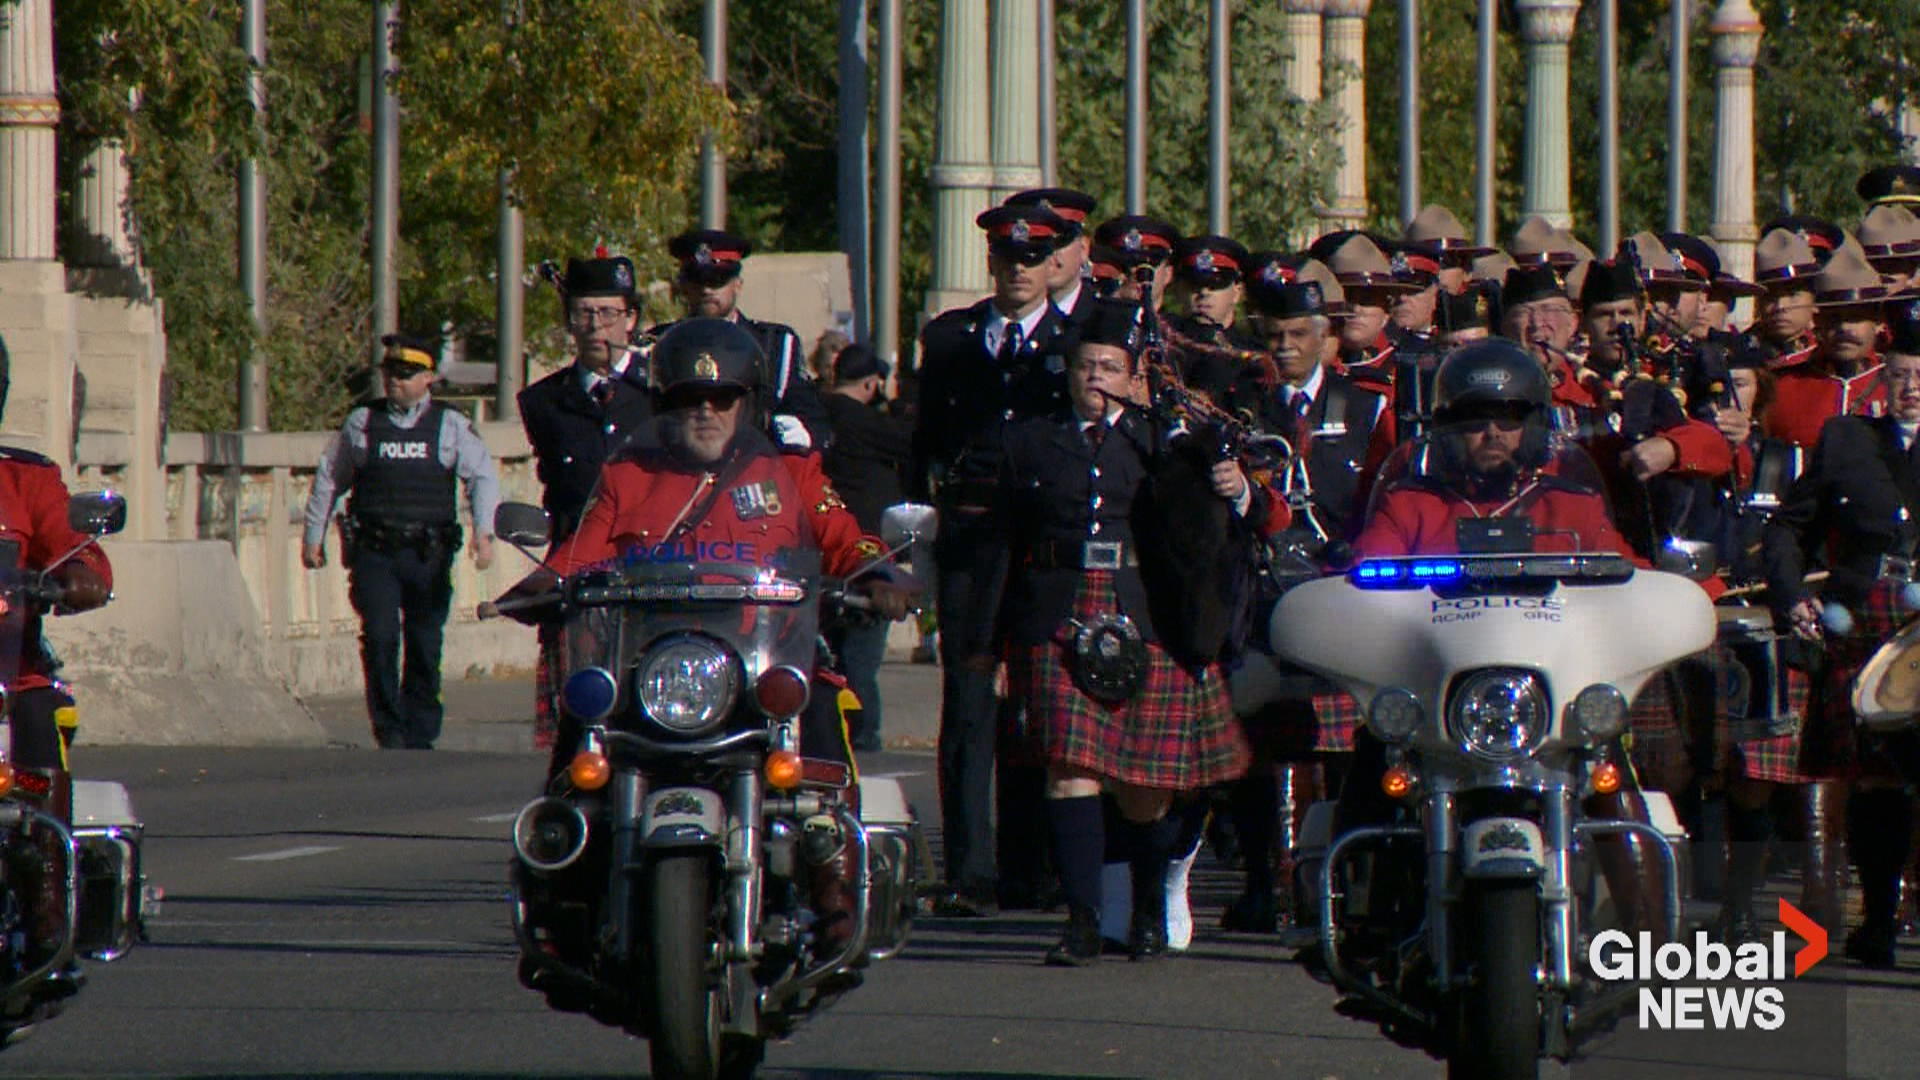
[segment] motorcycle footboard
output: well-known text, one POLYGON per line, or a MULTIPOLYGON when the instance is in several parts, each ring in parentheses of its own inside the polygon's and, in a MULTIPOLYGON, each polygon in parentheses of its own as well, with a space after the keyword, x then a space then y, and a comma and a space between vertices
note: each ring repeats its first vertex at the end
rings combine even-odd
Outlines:
POLYGON ((145 936, 146 890, 140 855, 141 828, 137 827, 105 826, 83 826, 72 829, 80 858, 77 905, 78 920, 75 948, 82 956, 108 963, 124 955, 145 936))
POLYGON ((1680 894, 1680 878, 1676 853, 1671 839, 1659 829, 1648 823, 1625 819, 1591 819, 1574 824, 1574 831, 1583 838, 1623 833, 1632 833, 1647 839, 1658 854, 1661 862, 1665 901, 1667 906, 1668 941, 1680 941, 1684 914, 1680 894))
POLYGON ((1319 883, 1319 926, 1320 946, 1329 977, 1338 989, 1361 998, 1396 1015, 1428 1028, 1434 1027, 1434 1018, 1409 1006, 1397 998, 1382 991, 1347 968, 1340 957, 1336 918, 1337 902, 1341 898, 1335 887, 1340 862, 1355 846, 1400 838, 1423 839, 1425 830, 1416 825, 1357 827, 1343 834, 1327 848, 1319 883))

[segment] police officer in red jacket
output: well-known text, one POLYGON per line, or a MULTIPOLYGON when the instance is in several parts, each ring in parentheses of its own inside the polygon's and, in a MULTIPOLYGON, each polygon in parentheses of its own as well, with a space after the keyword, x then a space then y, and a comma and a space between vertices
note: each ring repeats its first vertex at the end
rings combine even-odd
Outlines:
MULTIPOLYGON (((49 810, 64 821, 71 818, 71 787, 56 711, 72 699, 53 684, 50 657, 42 638, 43 608, 20 603, 0 615, 0 677, 7 690, 11 740, 9 760, 14 766, 53 773, 49 810)), ((0 447, 0 570, 37 571, 54 565, 89 540, 70 525, 68 515, 69 493, 56 463, 28 450, 0 447)), ((112 573, 108 557, 98 545, 89 545, 53 570, 52 579, 63 592, 54 614, 87 611, 105 604, 111 597, 112 573)), ((23 889, 31 904, 32 938, 40 943, 60 939, 65 923, 64 894, 50 874, 23 889)), ((0 411, 4 410, 9 379, 7 353, 0 343, 0 411)))

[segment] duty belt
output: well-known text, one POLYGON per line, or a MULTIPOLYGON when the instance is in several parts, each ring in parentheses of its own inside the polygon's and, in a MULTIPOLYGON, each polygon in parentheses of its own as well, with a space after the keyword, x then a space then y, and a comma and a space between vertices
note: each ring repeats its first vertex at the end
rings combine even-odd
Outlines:
POLYGON ((1124 567, 1133 568, 1139 565, 1137 550, 1133 544, 1125 541, 1037 541, 1029 548, 1028 565, 1043 569, 1058 569, 1116 570, 1124 567))
POLYGON ((406 549, 454 548, 460 544, 461 530, 456 522, 436 523, 397 523, 355 518, 352 523, 355 542, 372 551, 392 551, 406 549))

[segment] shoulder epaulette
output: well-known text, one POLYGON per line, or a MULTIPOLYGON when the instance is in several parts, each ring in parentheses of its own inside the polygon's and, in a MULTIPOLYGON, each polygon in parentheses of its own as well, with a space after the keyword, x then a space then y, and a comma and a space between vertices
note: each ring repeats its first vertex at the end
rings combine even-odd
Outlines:
POLYGON ((57 463, 47 456, 23 448, 11 447, 0 447, 0 461, 10 461, 27 465, 52 467, 57 468, 57 463))

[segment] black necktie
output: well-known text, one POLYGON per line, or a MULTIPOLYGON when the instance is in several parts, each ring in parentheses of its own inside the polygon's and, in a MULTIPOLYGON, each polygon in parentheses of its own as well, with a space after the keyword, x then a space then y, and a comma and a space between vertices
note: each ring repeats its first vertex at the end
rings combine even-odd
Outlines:
POLYGON ((614 393, 613 384, 611 378, 603 378, 592 387, 590 394, 603 411, 609 406, 614 393))
POLYGON ((1005 331, 998 358, 1001 366, 1010 366, 1016 362, 1022 350, 1023 336, 1020 324, 1016 322, 1009 322, 1005 331))

